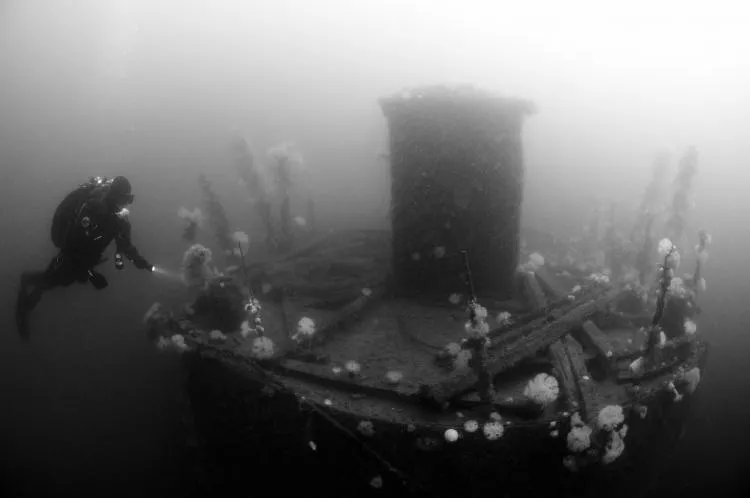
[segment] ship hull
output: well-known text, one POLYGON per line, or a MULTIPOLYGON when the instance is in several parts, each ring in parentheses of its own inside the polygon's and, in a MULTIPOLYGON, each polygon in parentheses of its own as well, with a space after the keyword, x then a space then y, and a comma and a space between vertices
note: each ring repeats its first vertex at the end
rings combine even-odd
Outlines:
MULTIPOLYGON (((209 487, 214 494, 243 488, 257 496, 294 496, 300 493, 325 493, 329 496, 447 496, 514 495, 587 496, 638 496, 651 485, 685 431, 695 393, 676 401, 669 389, 657 389, 640 395, 639 406, 647 408, 647 415, 623 405, 628 427, 625 452, 611 464, 596 463, 574 471, 562 464, 570 452, 566 442, 568 412, 559 414, 559 422, 530 422, 508 427, 500 439, 488 440, 481 428, 472 434, 461 430, 458 441, 446 442, 444 425, 433 423, 428 409, 422 423, 387 406, 377 398, 356 397, 357 410, 339 402, 331 406, 325 397, 334 395, 327 386, 285 377, 248 363, 210 351, 187 353, 183 361, 189 373, 188 387, 209 487), (372 432, 362 433, 360 424, 364 420, 371 422, 372 432), (369 403, 372 417, 362 417, 364 411, 369 403)), ((682 367, 705 366, 707 346, 701 342, 682 367)))

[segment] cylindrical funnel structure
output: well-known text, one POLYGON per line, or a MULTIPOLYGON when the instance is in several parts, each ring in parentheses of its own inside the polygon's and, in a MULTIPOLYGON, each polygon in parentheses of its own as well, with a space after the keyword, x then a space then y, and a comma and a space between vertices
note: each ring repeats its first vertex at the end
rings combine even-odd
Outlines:
POLYGON ((404 295, 466 295, 469 290, 461 251, 467 252, 475 293, 504 299, 512 295, 514 276, 518 261, 524 169, 521 134, 524 117, 532 111, 532 104, 524 100, 502 98, 471 88, 430 87, 401 92, 380 102, 389 126, 391 179, 391 220, 393 236, 393 268, 397 290, 404 295))

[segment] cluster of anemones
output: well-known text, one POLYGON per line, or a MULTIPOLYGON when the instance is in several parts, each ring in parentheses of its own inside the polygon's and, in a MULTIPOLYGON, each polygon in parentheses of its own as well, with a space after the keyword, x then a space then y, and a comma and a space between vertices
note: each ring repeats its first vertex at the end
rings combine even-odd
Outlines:
POLYGON ((265 329, 262 324, 261 314, 261 303, 256 299, 251 297, 245 305, 245 310, 248 315, 248 319, 242 322, 240 331, 241 335, 244 339, 248 339, 250 335, 258 335, 251 340, 246 341, 240 346, 239 350, 257 359, 267 359, 272 357, 276 351, 274 342, 268 337, 264 336, 265 329))
MULTIPOLYGON (((494 412, 490 414, 490 420, 481 425, 482 433, 487 440, 494 441, 502 438, 505 432, 505 426, 500 415, 494 412)), ((444 433, 444 438, 447 443, 454 443, 460 439, 463 435, 457 429, 449 428, 444 433)), ((463 425, 463 429, 466 433, 471 434, 476 433, 480 428, 480 423, 476 420, 467 420, 463 425)))
POLYGON ((264 336, 260 336, 252 339, 244 341, 238 348, 238 352, 259 360, 269 359, 274 356, 276 350, 274 342, 268 337, 264 336))
POLYGON ((487 310, 475 301, 472 301, 469 306, 470 319, 465 324, 465 331, 470 339, 486 339, 490 329, 489 325, 486 321, 488 314, 487 310))
POLYGON ((223 343, 227 339, 226 335, 220 330, 217 329, 213 330, 209 333, 209 341, 213 343, 223 343))
POLYGON ((599 411, 596 421, 596 431, 582 421, 578 413, 573 414, 570 419, 570 430, 567 436, 567 446, 571 454, 562 459, 564 466, 570 470, 575 471, 582 465, 586 465, 600 459, 603 464, 610 464, 621 456, 625 448, 625 440, 628 430, 628 426, 624 424, 625 419, 622 407, 618 405, 607 405, 599 411))
POLYGON ((242 337, 245 338, 252 334, 257 334, 262 336, 264 332, 264 328, 262 325, 261 312, 262 308, 260 302, 256 299, 251 297, 245 305, 244 308, 248 316, 248 319, 242 322, 240 332, 242 337))
POLYGON ((540 405, 545 407, 553 403, 558 399, 560 391, 558 382, 556 378, 545 373, 540 373, 528 382, 523 393, 527 398, 540 405))
POLYGON ((591 439, 592 429, 581 421, 580 414, 574 413, 570 420, 571 427, 567 437, 567 447, 571 452, 578 453, 588 450, 591 445, 591 439))
POLYGON ((302 317, 297 324, 297 328, 296 332, 292 336, 292 340, 299 342, 305 341, 310 342, 314 336, 316 332, 316 326, 314 320, 308 317, 302 317))
POLYGON ((157 341, 156 345, 159 350, 166 351, 175 351, 179 353, 186 352, 190 350, 189 346, 186 343, 183 335, 179 334, 175 334, 168 338, 163 336, 159 337, 157 341))
POLYGON ((668 239, 664 239, 660 245, 659 251, 660 255, 666 258, 667 267, 675 272, 679 268, 681 261, 681 256, 678 250, 676 245, 672 244, 668 239))
POLYGON ((197 288, 206 285, 207 280, 214 276, 216 273, 215 269, 210 268, 209 265, 212 259, 212 251, 201 244, 194 244, 187 249, 183 255, 182 270, 182 275, 184 283, 190 287, 197 288))
POLYGON ((464 348, 463 343, 451 342, 444 347, 442 355, 452 361, 452 367, 457 370, 468 368, 472 355, 472 350, 464 348))
POLYGON ((607 405, 599 413, 597 420, 599 428, 606 433, 608 437, 604 447, 601 461, 605 464, 611 463, 620 457, 625 448, 624 440, 627 434, 628 426, 624 424, 624 414, 621 406, 617 405, 607 405))
POLYGON ((496 317, 497 324, 501 327, 505 327, 510 326, 513 322, 512 317, 510 313, 506 311, 501 311, 503 312, 498 313, 496 317))
POLYGON ((691 293, 690 289, 686 286, 682 278, 678 277, 671 278, 670 284, 667 290, 668 294, 673 297, 680 299, 685 299, 690 297, 691 293))
POLYGON ((535 272, 545 265, 545 258, 540 254, 536 252, 529 255, 529 259, 524 263, 518 266, 519 271, 528 272, 535 272))
POLYGON ((605 285, 610 283, 610 275, 605 272, 596 272, 598 273, 593 273, 587 278, 597 284, 605 285))
POLYGON ((681 368, 675 376, 674 380, 667 382, 666 386, 669 391, 673 394, 675 403, 682 400, 685 394, 693 394, 700 382, 701 378, 700 368, 696 366, 688 370, 681 368), (676 386, 679 385, 682 392, 676 386))

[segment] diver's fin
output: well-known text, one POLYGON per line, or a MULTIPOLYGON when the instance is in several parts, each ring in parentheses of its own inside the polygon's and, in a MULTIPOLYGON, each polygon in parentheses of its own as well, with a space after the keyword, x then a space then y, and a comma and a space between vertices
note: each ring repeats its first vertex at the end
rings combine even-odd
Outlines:
POLYGON ((26 287, 22 285, 19 290, 17 298, 15 314, 16 318, 17 331, 20 337, 24 342, 28 342, 30 338, 30 334, 28 324, 28 316, 31 310, 30 305, 30 300, 25 288, 26 287))
POLYGON ((91 269, 87 271, 89 280, 95 288, 97 290, 101 290, 107 287, 108 283, 105 277, 101 274, 91 269))
POLYGON ((20 337, 25 341, 29 341, 29 332, 28 321, 29 315, 41 300, 45 287, 39 282, 25 273, 21 277, 16 305, 16 319, 17 329, 20 337))

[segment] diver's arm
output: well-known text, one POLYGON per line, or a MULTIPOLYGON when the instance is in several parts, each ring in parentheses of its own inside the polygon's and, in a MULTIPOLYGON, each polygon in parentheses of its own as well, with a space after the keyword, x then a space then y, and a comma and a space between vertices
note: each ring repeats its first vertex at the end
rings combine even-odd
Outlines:
POLYGON ((150 271, 154 271, 154 266, 145 259, 131 242, 131 223, 126 219, 119 220, 120 228, 116 237, 115 240, 117 251, 131 261, 137 269, 146 269, 150 271))

